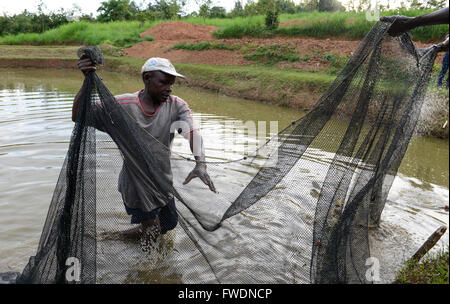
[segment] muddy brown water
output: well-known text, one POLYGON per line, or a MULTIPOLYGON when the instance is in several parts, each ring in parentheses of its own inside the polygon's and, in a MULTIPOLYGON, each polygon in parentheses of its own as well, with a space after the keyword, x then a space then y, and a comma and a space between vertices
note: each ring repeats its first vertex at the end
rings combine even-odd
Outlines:
MULTIPOLYGON (((67 150, 73 125, 70 117, 73 98, 83 82, 79 71, 57 70, 12 69, 0 71, 0 272, 21 271, 31 255, 35 253, 53 191, 67 150)), ((443 208, 449 201, 449 140, 419 137, 412 140, 394 183, 383 215, 381 228, 371 232, 372 251, 381 259, 381 282, 390 282, 403 261, 409 257, 433 231, 441 225, 449 225, 448 213, 443 208)), ((208 91, 177 86, 173 92, 187 101, 203 129, 212 130, 203 134, 211 153, 232 158, 243 151, 229 152, 221 143, 216 134, 224 134, 230 126, 250 121, 276 121, 279 130, 305 113, 296 110, 267 105, 252 101, 228 97, 208 91)), ((104 72, 100 75, 113 94, 138 91, 142 87, 140 78, 104 72)), ((145 282, 160 281, 171 283, 182 281, 178 274, 170 274, 161 279, 161 272, 151 272, 143 274, 139 272, 131 278, 124 273, 122 282, 137 282, 142 275, 145 282)), ((307 281, 307 272, 304 279, 292 280, 281 275, 278 281, 301 283, 307 281)), ((236 133, 235 143, 252 136, 243 131, 236 133)), ((448 231, 436 247, 435 251, 448 245, 448 231)), ((175 236, 172 240, 178 248, 183 248, 183 241, 175 236)), ((184 144, 176 140, 172 149, 177 149, 184 144)), ((264 136, 271 136, 268 127, 264 136)), ((323 151, 318 156, 329 157, 323 151)), ((210 280, 199 275, 199 280, 210 280)))

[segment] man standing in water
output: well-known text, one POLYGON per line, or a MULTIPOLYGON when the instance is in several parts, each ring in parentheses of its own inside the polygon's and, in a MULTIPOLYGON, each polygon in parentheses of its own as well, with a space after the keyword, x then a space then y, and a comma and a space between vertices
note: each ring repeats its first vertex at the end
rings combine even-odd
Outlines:
MULTIPOLYGON (((116 101, 121 104, 122 108, 129 113, 139 126, 169 148, 174 136, 172 131, 174 124, 184 125, 186 130, 179 130, 190 143, 190 147, 196 160, 196 165, 182 184, 188 184, 193 178, 198 177, 208 186, 211 191, 215 192, 214 185, 206 171, 205 156, 201 136, 195 128, 191 112, 186 102, 176 96, 171 95, 173 86, 177 77, 185 77, 177 72, 169 60, 162 58, 150 58, 142 67, 142 78, 145 88, 135 93, 115 96, 116 101)), ((147 211, 137 191, 146 187, 140 184, 136 174, 124 164, 119 179, 119 190, 122 196, 126 211, 131 217, 131 224, 140 224, 138 227, 122 232, 123 236, 134 238, 138 237, 145 231, 150 231, 152 238, 156 239, 157 236, 175 228, 178 221, 174 198, 167 202, 164 207, 147 211)), ((96 68, 92 61, 83 55, 78 62, 78 66, 85 76, 96 68)), ((81 88, 74 100, 72 111, 72 120, 75 122, 83 88, 81 88)), ((94 127, 100 130, 104 129, 96 119, 94 127)))
MULTIPOLYGON (((450 62, 449 55, 449 51, 447 50, 442 61, 442 67, 440 72, 438 76, 437 86, 440 88, 442 87, 443 81, 447 72, 449 68, 449 60, 450 62)), ((448 74, 446 84, 446 88, 449 89, 449 78, 450 76, 448 74)), ((449 38, 449 34, 447 34, 445 38, 447 41, 449 38)))

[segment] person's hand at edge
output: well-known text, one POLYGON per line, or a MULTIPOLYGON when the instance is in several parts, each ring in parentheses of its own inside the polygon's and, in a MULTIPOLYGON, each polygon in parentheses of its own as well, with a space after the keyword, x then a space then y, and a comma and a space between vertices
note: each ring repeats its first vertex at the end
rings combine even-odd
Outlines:
POLYGON ((424 15, 413 17, 400 16, 398 15, 381 17, 380 21, 388 22, 392 22, 392 24, 388 31, 391 36, 398 36, 408 31, 420 26, 425 26, 443 24, 449 24, 449 8, 447 7, 424 15))
POLYGON ((183 183, 183 185, 185 185, 190 182, 193 178, 199 177, 205 185, 207 185, 211 191, 217 193, 214 185, 210 177, 206 171, 206 165, 202 163, 198 163, 195 167, 189 174, 183 183))
POLYGON ((415 18, 404 16, 399 15, 396 15, 392 16, 385 16, 380 18, 380 21, 387 22, 393 22, 391 26, 388 31, 390 35, 395 37, 400 35, 412 29, 412 20, 415 18))
POLYGON ((82 55, 78 61, 78 67, 85 76, 87 76, 89 72, 94 71, 96 71, 96 67, 91 60, 86 55, 82 55))

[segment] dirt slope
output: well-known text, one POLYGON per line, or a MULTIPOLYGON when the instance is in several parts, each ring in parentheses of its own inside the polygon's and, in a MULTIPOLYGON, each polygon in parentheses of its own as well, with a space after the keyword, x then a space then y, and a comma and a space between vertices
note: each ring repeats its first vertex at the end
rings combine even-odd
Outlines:
POLYGON ((217 29, 215 26, 209 26, 192 24, 180 21, 169 21, 157 25, 142 33, 141 32, 141 36, 150 36, 158 40, 209 40, 213 39, 212 32, 217 29))
MULTIPOLYGON (((284 62, 277 64, 277 66, 312 71, 319 71, 330 68, 332 64, 323 56, 330 54, 337 56, 344 56, 349 57, 356 48, 360 41, 354 41, 334 39, 329 39, 321 40, 310 38, 299 38, 279 37, 262 39, 252 38, 217 40, 211 34, 217 28, 213 26, 200 25, 192 24, 180 21, 172 21, 162 23, 151 28, 141 34, 141 36, 150 36, 156 39, 152 42, 146 41, 142 42, 124 50, 127 56, 143 59, 154 57, 164 57, 176 63, 192 63, 214 65, 248 65, 255 62, 244 59, 243 50, 205 50, 201 51, 179 50, 174 50, 170 48, 177 43, 194 43, 204 41, 216 41, 231 45, 238 44, 243 47, 251 45, 255 46, 272 45, 274 44, 295 47, 296 53, 302 60, 292 63, 284 62)), ((295 20, 282 25, 287 26, 297 22, 295 20)), ((437 58, 439 64, 442 59, 442 55, 437 58)), ((418 43, 419 47, 427 46, 422 43, 418 43)))

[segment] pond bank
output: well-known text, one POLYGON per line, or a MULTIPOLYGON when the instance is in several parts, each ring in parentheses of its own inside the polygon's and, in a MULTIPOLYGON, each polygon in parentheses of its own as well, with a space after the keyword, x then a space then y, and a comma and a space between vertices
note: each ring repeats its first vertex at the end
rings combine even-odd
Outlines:
MULTIPOLYGON (((333 81, 335 76, 325 73, 294 70, 260 66, 222 66, 186 63, 174 63, 178 71, 189 78, 178 80, 181 85, 210 89, 224 95, 259 101, 279 106, 303 110, 307 111, 312 107, 333 81)), ((75 56, 78 46, 10 46, 0 45, 0 68, 40 68, 77 69, 75 56)), ((418 130, 420 134, 447 139, 449 134, 449 127, 441 128, 448 117, 448 103, 444 100, 449 99, 440 93, 433 92, 424 107, 427 108, 419 124, 418 130)), ((140 73, 140 68, 145 60, 123 56, 108 56, 112 50, 104 49, 106 56, 106 64, 102 69, 109 71, 136 75, 140 73)))
MULTIPOLYGON (((200 87, 216 91, 228 96, 237 97, 259 101, 280 106, 304 110, 310 109, 335 78, 325 73, 320 73, 304 71, 284 70, 276 68, 252 66, 220 66, 186 63, 173 63, 179 71, 187 76, 186 80, 178 79, 180 84, 193 87, 200 87)), ((0 68, 43 68, 76 69, 76 57, 72 54, 76 54, 77 46, 57 46, 54 50, 50 47, 34 46, 0 46, 0 68)), ((145 60, 136 58, 121 56, 108 56, 108 49, 104 49, 106 56, 106 65, 101 68, 107 71, 125 73, 136 75, 140 73, 140 69, 145 60)))

